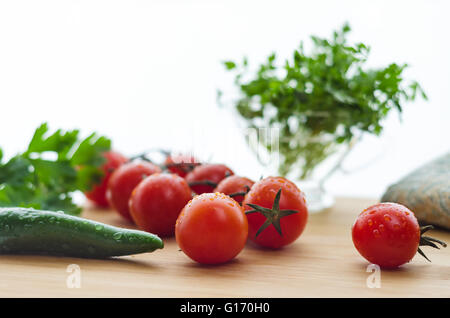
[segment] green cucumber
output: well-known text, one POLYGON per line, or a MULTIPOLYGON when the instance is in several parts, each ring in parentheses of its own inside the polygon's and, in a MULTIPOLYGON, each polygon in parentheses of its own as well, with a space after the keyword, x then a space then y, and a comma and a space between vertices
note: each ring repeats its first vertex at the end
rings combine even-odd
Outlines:
POLYGON ((163 248, 163 242, 157 235, 141 231, 121 228, 65 214, 61 212, 44 211, 27 208, 17 208, 0 208, 0 254, 37 254, 89 258, 103 258, 151 252, 157 249, 163 248))

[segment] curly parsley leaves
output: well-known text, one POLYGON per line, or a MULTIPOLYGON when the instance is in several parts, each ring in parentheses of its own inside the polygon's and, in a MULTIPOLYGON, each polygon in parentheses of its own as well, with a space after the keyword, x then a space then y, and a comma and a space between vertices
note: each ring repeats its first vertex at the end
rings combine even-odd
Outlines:
MULTIPOLYGON (((340 31, 335 31, 331 39, 312 36, 313 48, 310 54, 306 53, 302 42, 289 60, 281 65, 276 65, 276 53, 271 54, 263 64, 254 73, 250 72, 246 57, 241 64, 231 61, 223 62, 226 70, 236 72, 235 83, 239 89, 240 96, 235 105, 239 113, 247 122, 249 126, 255 128, 276 127, 280 128, 280 142, 279 149, 281 160, 279 171, 282 176, 294 171, 301 179, 309 177, 316 166, 337 150, 337 144, 348 143, 363 133, 379 135, 383 129, 382 120, 394 109, 402 113, 402 102, 413 101, 419 92, 424 99, 428 98, 416 80, 406 84, 402 76, 407 64, 400 65, 393 63, 384 68, 370 69, 364 67, 371 49, 363 43, 349 44, 346 37, 351 27, 346 23, 340 31)), ((270 144, 263 145, 270 150, 270 144)))

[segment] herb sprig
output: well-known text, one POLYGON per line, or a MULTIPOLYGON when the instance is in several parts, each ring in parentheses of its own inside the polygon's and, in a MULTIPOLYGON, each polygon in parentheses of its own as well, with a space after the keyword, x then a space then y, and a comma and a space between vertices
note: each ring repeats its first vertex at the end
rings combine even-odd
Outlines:
MULTIPOLYGON (((283 176, 293 171, 301 180, 310 177, 316 166, 337 150, 338 144, 348 144, 363 133, 378 135, 383 131, 383 119, 395 108, 401 114, 403 102, 415 100, 418 93, 425 99, 428 98, 417 81, 405 82, 402 75, 407 65, 393 63, 383 68, 368 69, 364 67, 371 49, 363 43, 349 44, 346 38, 351 29, 346 23, 340 31, 335 31, 330 39, 311 36, 313 47, 310 54, 304 51, 303 43, 283 65, 276 65, 276 53, 271 54, 259 67, 255 73, 250 73, 248 59, 244 58, 241 64, 228 60, 223 64, 227 70, 235 72, 235 82, 240 92, 240 96, 235 105, 239 114, 245 119, 249 127, 258 128, 276 127, 280 129, 280 141, 279 145, 280 159, 279 173, 283 176)), ((271 146, 262 139, 260 141, 269 151, 271 146)))
POLYGON ((61 210, 70 214, 79 214, 81 210, 73 201, 73 193, 78 190, 85 191, 90 189, 94 183, 100 179, 103 173, 99 168, 104 161, 103 152, 110 149, 111 141, 107 138, 94 133, 84 139, 80 139, 78 130, 65 131, 57 130, 52 134, 48 134, 48 127, 45 123, 36 129, 26 151, 13 157, 6 162, 2 162, 2 152, 0 148, 0 206, 18 206, 57 211, 61 210))

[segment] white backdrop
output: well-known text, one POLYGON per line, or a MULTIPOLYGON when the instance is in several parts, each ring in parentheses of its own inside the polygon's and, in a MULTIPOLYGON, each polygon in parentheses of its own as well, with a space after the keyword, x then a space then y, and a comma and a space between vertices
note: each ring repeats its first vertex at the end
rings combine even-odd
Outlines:
POLYGON ((329 190, 337 195, 378 197, 386 186, 422 163, 450 150, 450 86, 449 1, 234 1, 129 1, 96 0, 76 1, 57 0, 53 1, 0 1, 0 145, 8 156, 23 149, 37 126, 46 120, 52 128, 79 128, 86 134, 94 130, 113 138, 115 148, 127 154, 133 154, 151 147, 186 149, 201 148, 204 156, 227 163, 239 174, 258 177, 262 171, 247 148, 228 112, 219 110, 216 103, 216 88, 231 88, 232 77, 224 72, 220 62, 226 59, 239 59, 246 54, 251 61, 260 61, 274 50, 281 57, 288 57, 301 40, 308 42, 309 34, 327 36, 347 20, 353 28, 351 39, 369 44, 372 48, 370 65, 379 66, 394 62, 411 64, 406 75, 422 84, 430 98, 429 102, 419 101, 406 105, 401 121, 395 113, 387 120, 383 138, 366 137, 349 159, 348 167, 358 167, 372 161, 370 165, 349 175, 337 174, 328 184, 329 190))

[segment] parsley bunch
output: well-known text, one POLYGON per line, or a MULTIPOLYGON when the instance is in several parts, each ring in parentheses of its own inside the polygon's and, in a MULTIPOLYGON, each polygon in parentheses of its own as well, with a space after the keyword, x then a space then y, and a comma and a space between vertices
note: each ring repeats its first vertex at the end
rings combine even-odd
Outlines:
POLYGON ((0 148, 0 206, 18 206, 57 211, 61 210, 70 214, 79 214, 81 209, 75 205, 72 198, 73 192, 78 190, 85 191, 90 189, 94 183, 99 181, 103 173, 99 168, 104 161, 103 152, 109 150, 111 143, 109 139, 94 133, 84 139, 79 139, 79 130, 64 131, 58 130, 52 134, 48 134, 48 124, 42 124, 36 131, 26 151, 13 157, 8 162, 2 162, 2 152, 0 148))
MULTIPOLYGON (((316 166, 337 150, 337 145, 349 143, 363 133, 379 135, 383 130, 382 121, 394 108, 401 113, 403 101, 413 101, 418 93, 427 98, 420 85, 415 80, 406 84, 402 77, 406 64, 400 65, 393 63, 386 67, 369 69, 364 67, 370 51, 369 47, 363 43, 349 44, 346 37, 350 31, 350 26, 346 23, 340 31, 335 31, 330 39, 311 36, 313 47, 310 54, 306 53, 302 42, 291 58, 282 65, 276 65, 276 53, 271 54, 255 73, 250 73, 246 57, 240 65, 233 61, 224 61, 225 69, 236 72, 235 83, 239 89, 240 96, 235 105, 239 114, 245 119, 249 127, 258 128, 276 127, 280 129, 280 142, 279 146, 280 158, 279 174, 284 175, 294 171, 300 179, 309 178, 316 166)), ((271 145, 259 140, 270 152, 271 145)))

